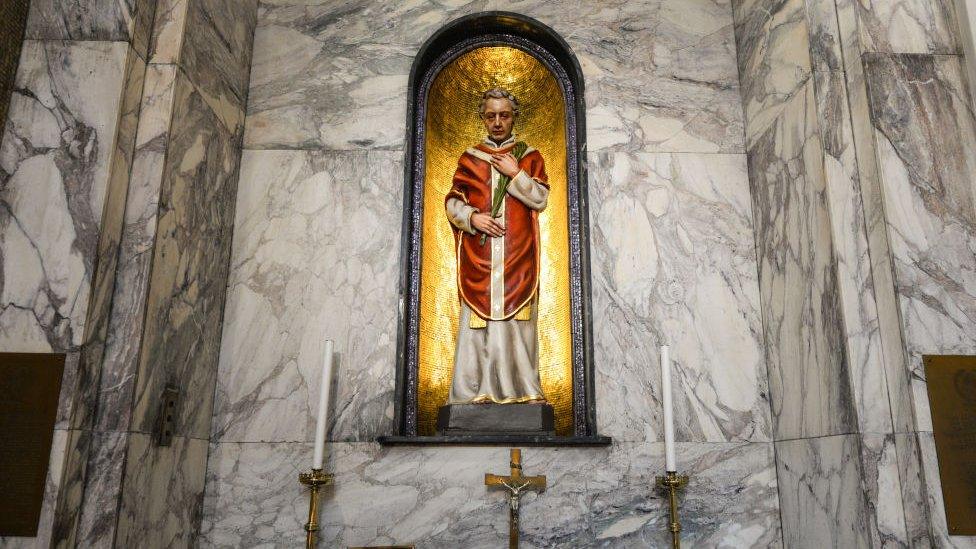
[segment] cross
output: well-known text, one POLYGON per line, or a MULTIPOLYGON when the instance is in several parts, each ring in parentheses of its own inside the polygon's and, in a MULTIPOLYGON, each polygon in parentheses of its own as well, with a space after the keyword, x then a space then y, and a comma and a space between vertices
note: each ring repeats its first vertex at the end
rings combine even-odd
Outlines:
POLYGON ((533 490, 544 491, 546 487, 546 476, 522 476, 521 449, 512 448, 510 462, 511 472, 510 476, 502 476, 489 473, 485 473, 485 485, 490 487, 499 486, 508 490, 509 496, 510 529, 509 544, 509 549, 517 549, 519 541, 519 503, 524 491, 533 490))

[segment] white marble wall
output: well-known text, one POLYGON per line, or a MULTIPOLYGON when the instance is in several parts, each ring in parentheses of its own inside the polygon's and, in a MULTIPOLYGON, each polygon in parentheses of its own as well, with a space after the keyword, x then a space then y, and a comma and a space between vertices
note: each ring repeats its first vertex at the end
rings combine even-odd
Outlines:
MULTIPOLYGON (((25 40, 0 152, 0 291, 0 352, 68 352, 44 503, 42 524, 37 537, 0 539, 0 544, 15 546, 46 546, 54 532, 78 518, 72 503, 75 492, 64 487, 77 482, 84 470, 73 457, 85 454, 92 424, 91 405, 97 383, 97 369, 91 366, 101 360, 115 270, 115 264, 145 64, 128 41, 33 40, 25 40), (68 512, 56 514, 56 506, 68 512)), ((29 36, 38 27, 34 10, 27 26, 29 36)))
POLYGON ((373 438, 392 431, 405 96, 410 65, 422 41, 450 20, 477 11, 502 8, 537 18, 564 36, 581 62, 586 86, 597 415, 600 432, 615 438, 612 448, 525 450, 526 468, 550 475, 550 491, 527 500, 524 531, 529 546, 633 546, 665 543, 662 501, 651 485, 660 464, 660 392, 656 345, 671 342, 677 365, 679 459, 695 476, 686 496, 686 540, 698 546, 779 546, 781 540, 748 179, 730 3, 700 0, 401 3, 284 0, 260 3, 213 423, 201 544, 205 546, 291 545, 301 539, 305 499, 295 475, 307 466, 322 340, 336 339, 339 356, 328 468, 338 473, 336 492, 324 502, 325 539, 334 544, 416 543, 420 546, 492 547, 504 542, 505 516, 499 494, 486 492, 480 475, 507 462, 505 448, 381 448, 373 438))

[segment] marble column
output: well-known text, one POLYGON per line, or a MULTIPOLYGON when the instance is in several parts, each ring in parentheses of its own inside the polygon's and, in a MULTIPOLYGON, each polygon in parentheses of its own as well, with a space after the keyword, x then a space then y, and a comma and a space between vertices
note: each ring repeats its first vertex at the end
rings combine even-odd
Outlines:
MULTIPOLYGON (((800 543, 835 543, 892 546, 946 544, 944 524, 938 524, 931 482, 938 480, 924 464, 925 406, 927 400, 917 358, 912 366, 911 325, 907 324, 903 294, 917 295, 921 288, 916 277, 898 274, 896 246, 902 232, 914 233, 928 225, 923 216, 892 221, 898 214, 891 203, 876 110, 886 108, 869 104, 868 89, 897 86, 899 72, 870 56, 901 53, 956 54, 951 2, 790 0, 770 2, 760 0, 736 2, 741 75, 746 103, 747 136, 762 133, 763 146, 750 151, 752 185, 762 187, 775 180, 770 174, 786 174, 774 185, 785 190, 764 192, 774 200, 769 222, 808 223, 819 213, 824 232, 808 234, 805 246, 820 247, 832 283, 827 291, 835 295, 833 348, 842 351, 840 370, 823 377, 848 404, 825 409, 836 417, 850 416, 846 426, 813 439, 811 432, 777 443, 785 540, 800 543), (790 200, 789 187, 811 182, 796 166, 813 166, 818 209, 790 200), (769 161, 796 142, 798 133, 813 141, 808 162, 777 163, 769 161), (848 502, 825 499, 832 479, 847 476, 861 485, 848 502), (803 102, 808 108, 789 110, 791 102, 803 102), (842 471, 843 467, 856 468, 855 474, 842 471)), ((956 95, 935 92, 928 101, 914 100, 898 106, 919 113, 959 109, 956 97, 965 94, 952 67, 943 70, 956 95)), ((774 275, 763 309, 794 311, 803 318, 814 318, 790 306, 789 293, 780 292, 774 275)), ((788 279, 793 254, 770 249, 766 256, 773 271, 788 279)), ((887 132, 911 132, 920 122, 892 116, 887 132)), ((775 421, 776 402, 803 403, 795 389, 779 396, 771 382, 775 421)), ((925 168, 924 154, 900 157, 910 172, 925 168)), ((788 328, 804 346, 817 341, 816 334, 788 328)), ((956 181, 965 181, 968 165, 949 162, 956 181)), ((937 141, 931 140, 917 148, 929 154, 943 154, 937 141)), ((945 256, 954 269, 968 270, 965 258, 945 256)), ((951 138, 970 143, 965 124, 951 138)), ((914 325, 937 331, 938 324, 927 319, 914 325)), ((817 360, 809 365, 822 372, 832 362, 817 360)), ((775 322, 773 336, 780 339, 783 323, 775 322)), ((901 72, 907 83, 921 77, 901 72)), ((927 346, 931 348, 956 349, 953 344, 927 346)), ((919 97, 912 91, 903 91, 900 97, 919 97)), ((966 185, 952 182, 957 195, 966 185)))
POLYGON ((149 534, 154 546, 190 546, 199 526, 216 365, 226 284, 256 1, 193 0, 68 3, 35 0, 0 155, 0 266, 5 274, 0 279, 0 351, 68 352, 69 364, 63 389, 40 534, 35 539, 2 539, 3 547, 132 546, 149 534), (156 445, 158 401, 163 385, 179 390, 175 438, 168 448, 156 445))
POLYGON ((142 105, 120 249, 109 340, 101 374, 93 445, 88 468, 98 474, 87 477, 78 540, 85 546, 132 546, 149 531, 158 537, 159 546, 190 546, 197 531, 210 426, 210 412, 226 282, 245 102, 256 2, 196 0, 159 1, 150 42, 142 105), (156 442, 162 390, 168 386, 177 390, 174 429, 171 446, 161 447, 156 442))

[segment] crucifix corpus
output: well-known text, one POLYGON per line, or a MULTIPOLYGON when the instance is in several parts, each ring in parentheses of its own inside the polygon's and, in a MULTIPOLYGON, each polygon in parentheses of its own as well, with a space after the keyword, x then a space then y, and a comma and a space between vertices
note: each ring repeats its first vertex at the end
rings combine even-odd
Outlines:
POLYGON ((519 509, 520 499, 525 491, 530 490, 544 491, 546 487, 546 479, 545 475, 537 476, 523 476, 521 461, 521 450, 513 448, 511 452, 510 461, 511 475, 504 476, 486 473, 485 478, 485 485, 491 487, 502 487, 509 491, 510 534, 509 539, 509 549, 517 549, 519 542, 519 509))

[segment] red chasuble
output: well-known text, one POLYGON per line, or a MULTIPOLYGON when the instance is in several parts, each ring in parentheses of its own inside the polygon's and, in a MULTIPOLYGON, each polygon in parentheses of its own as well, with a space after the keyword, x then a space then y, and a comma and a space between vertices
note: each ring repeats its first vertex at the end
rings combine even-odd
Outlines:
MULTIPOLYGON (((537 212, 506 192, 504 217, 505 235, 504 266, 504 316, 497 318, 491 317, 491 237, 482 246, 480 242, 481 232, 473 235, 454 227, 458 267, 458 285, 460 297, 480 317, 487 320, 506 320, 512 317, 534 297, 538 285, 540 244, 537 212)), ((492 197, 491 180, 491 164, 465 151, 460 157, 451 188, 445 200, 459 198, 481 212, 490 213, 492 197)), ((543 156, 537 150, 530 150, 519 160, 519 168, 548 188, 543 156)), ((479 144, 475 148, 488 154, 509 152, 515 147, 514 143, 495 149, 486 144, 479 144)))

